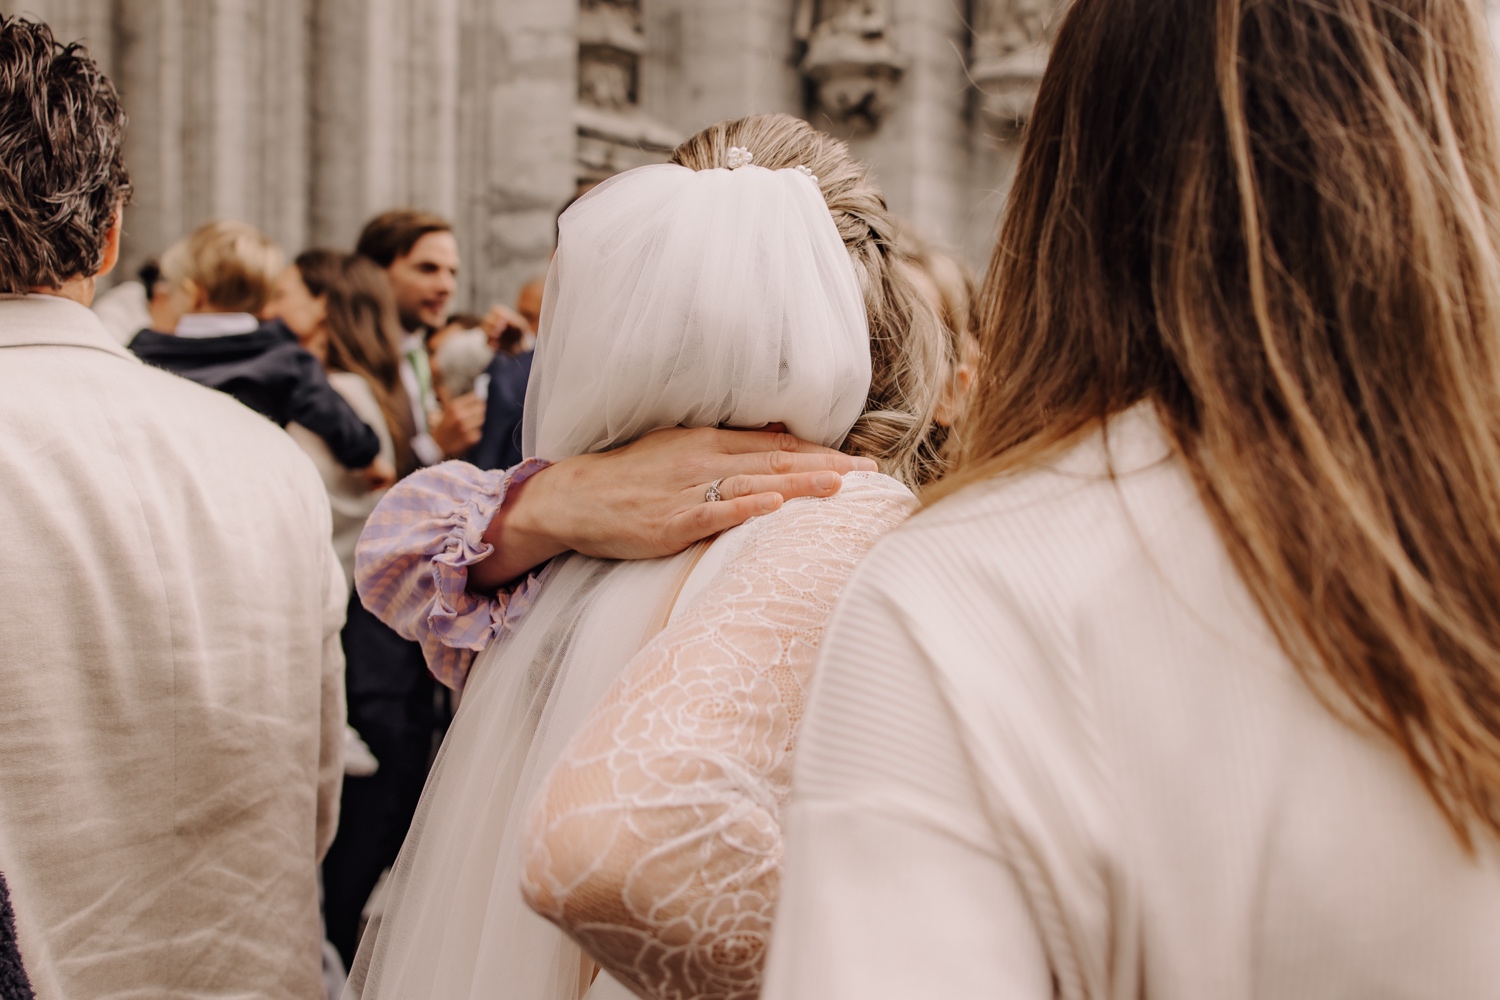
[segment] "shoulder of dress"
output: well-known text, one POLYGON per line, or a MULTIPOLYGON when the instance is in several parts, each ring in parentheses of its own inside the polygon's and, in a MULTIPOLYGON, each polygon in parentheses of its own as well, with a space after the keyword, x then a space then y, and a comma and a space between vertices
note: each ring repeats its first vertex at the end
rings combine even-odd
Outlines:
POLYGON ((802 498, 789 502, 788 507, 811 509, 815 507, 830 513, 845 509, 873 506, 898 506, 910 512, 917 510, 920 505, 916 497, 908 487, 890 476, 873 472, 852 472, 844 475, 840 491, 830 498, 802 498))

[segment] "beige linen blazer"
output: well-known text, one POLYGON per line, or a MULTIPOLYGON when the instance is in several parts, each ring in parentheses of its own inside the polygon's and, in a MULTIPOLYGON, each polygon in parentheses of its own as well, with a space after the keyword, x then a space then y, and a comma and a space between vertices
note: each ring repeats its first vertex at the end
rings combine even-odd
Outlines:
POLYGON ((314 467, 282 430, 229 397, 143 364, 114 342, 91 311, 58 297, 0 298, 0 837, 0 869, 10 882, 24 960, 40 998, 319 997, 322 992, 316 867, 336 828, 344 706, 340 642, 347 591, 330 543, 329 503, 314 467))

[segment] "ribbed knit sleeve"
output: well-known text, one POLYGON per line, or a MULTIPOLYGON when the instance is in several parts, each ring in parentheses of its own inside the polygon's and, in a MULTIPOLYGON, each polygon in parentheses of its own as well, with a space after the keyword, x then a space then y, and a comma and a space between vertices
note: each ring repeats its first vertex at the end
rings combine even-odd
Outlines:
POLYGON ((1053 997, 1049 966, 1019 885, 1006 865, 951 714, 908 619, 909 609, 880 586, 878 559, 874 574, 864 571, 846 594, 829 632, 804 729, 787 822, 787 857, 765 993, 768 1000, 819 996, 820 1000, 932 997, 1053 997))
POLYGON ((851 578, 827 634, 803 729, 786 822, 786 860, 764 996, 769 1000, 991 997, 1084 1000, 1320 1000, 1331 997, 1492 1000, 1500 995, 1500 842, 1481 836, 1467 854, 1399 750, 1329 709, 1289 661, 1235 567, 1188 471, 1146 405, 1122 415, 1047 465, 974 486, 919 513, 879 543, 851 578))

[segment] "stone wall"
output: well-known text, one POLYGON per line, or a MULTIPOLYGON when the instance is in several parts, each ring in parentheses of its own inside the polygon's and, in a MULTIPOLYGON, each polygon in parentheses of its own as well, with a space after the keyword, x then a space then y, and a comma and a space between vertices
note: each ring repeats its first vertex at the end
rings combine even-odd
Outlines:
POLYGON ((126 151, 137 194, 127 213, 122 274, 207 219, 228 216, 254 222, 294 252, 309 245, 349 246, 365 219, 383 208, 409 204, 453 218, 466 257, 460 299, 466 305, 511 298, 519 285, 543 267, 552 243, 555 209, 575 191, 576 7, 556 0, 28 0, 23 10, 51 22, 60 37, 85 40, 116 82, 131 118, 126 151))
POLYGON ((520 284, 545 268, 557 208, 584 182, 667 156, 674 143, 714 120, 757 111, 790 111, 849 139, 857 155, 869 161, 895 209, 926 234, 961 249, 981 267, 988 255, 1017 143, 1014 128, 974 87, 975 59, 1015 41, 1014 27, 1044 0, 26 0, 23 9, 51 22, 61 37, 84 39, 121 89, 131 120, 126 149, 138 194, 127 214, 123 274, 208 218, 236 217, 258 224, 292 251, 311 245, 348 246, 368 216, 398 204, 430 209, 453 219, 465 258, 460 305, 511 299, 520 284))

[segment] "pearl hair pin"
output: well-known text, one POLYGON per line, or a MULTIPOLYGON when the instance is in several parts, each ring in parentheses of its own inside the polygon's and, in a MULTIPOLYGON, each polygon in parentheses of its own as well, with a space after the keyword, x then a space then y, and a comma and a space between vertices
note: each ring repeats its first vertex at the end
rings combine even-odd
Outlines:
MULTIPOLYGON (((725 163, 727 169, 734 170, 754 163, 754 155, 747 147, 731 146, 727 153, 725 163)), ((820 181, 808 166, 799 163, 794 169, 808 177, 816 184, 820 181)))

